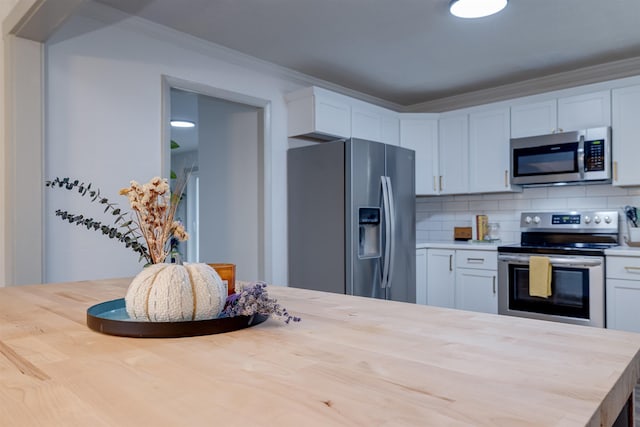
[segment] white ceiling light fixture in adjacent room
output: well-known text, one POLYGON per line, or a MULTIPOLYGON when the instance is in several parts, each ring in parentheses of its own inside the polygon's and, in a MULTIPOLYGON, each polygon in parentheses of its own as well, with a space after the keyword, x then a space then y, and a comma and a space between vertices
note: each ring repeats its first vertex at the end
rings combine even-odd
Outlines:
POLYGON ((455 16, 462 18, 479 18, 491 15, 499 12, 506 7, 508 0, 451 0, 449 8, 451 13, 455 16))
POLYGON ((191 128, 195 126, 195 124, 193 121, 181 120, 171 120, 169 124, 173 127, 184 128, 191 128))

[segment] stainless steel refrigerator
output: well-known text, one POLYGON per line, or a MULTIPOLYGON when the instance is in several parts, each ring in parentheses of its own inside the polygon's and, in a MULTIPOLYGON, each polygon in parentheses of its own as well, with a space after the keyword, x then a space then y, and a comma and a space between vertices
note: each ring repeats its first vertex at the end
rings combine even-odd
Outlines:
POLYGON ((415 274, 415 152, 405 148, 355 138, 288 149, 288 250, 289 286, 400 301, 416 302, 415 274))

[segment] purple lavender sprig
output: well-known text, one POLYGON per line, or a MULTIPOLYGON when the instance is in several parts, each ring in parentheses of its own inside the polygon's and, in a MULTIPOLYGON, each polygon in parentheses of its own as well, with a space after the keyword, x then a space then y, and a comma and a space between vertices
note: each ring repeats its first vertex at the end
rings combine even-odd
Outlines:
POLYGON ((252 316, 256 314, 267 315, 272 315, 283 318, 287 325, 290 321, 297 322, 301 321, 300 317, 291 316, 286 309, 278 304, 276 299, 270 298, 266 290, 267 284, 264 282, 253 282, 245 286, 241 292, 230 295, 227 298, 223 314, 230 317, 239 316, 239 315, 252 316))

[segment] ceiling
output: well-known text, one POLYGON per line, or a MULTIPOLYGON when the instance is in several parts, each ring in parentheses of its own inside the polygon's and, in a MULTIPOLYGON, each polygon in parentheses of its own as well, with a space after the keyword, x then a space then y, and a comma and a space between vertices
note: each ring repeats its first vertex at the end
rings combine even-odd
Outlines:
POLYGON ((456 18, 448 13, 448 0, 123 0, 98 0, 99 2, 120 10, 331 83, 401 106, 408 106, 581 68, 640 56, 640 0, 510 0, 506 9, 496 15, 475 20, 456 18))

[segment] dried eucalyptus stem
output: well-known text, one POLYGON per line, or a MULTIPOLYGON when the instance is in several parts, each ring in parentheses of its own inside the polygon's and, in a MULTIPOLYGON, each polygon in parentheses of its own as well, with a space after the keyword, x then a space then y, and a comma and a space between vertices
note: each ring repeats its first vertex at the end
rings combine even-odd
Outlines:
POLYGON ((61 178, 57 177, 49 181, 45 181, 45 186, 53 189, 58 188, 62 188, 68 190, 76 190, 82 196, 91 198, 90 202, 105 205, 104 213, 108 213, 116 217, 112 226, 106 225, 101 222, 91 217, 85 217, 80 214, 74 214, 67 211, 59 209, 55 211, 56 216, 73 224, 85 226, 89 230, 99 231, 104 235, 112 239, 116 239, 125 244, 125 247, 129 248, 138 253, 141 259, 145 258, 148 262, 152 262, 146 247, 139 240, 139 234, 136 224, 131 220, 125 220, 127 213, 123 213, 116 203, 111 203, 106 197, 102 196, 100 190, 94 187, 92 188, 92 183, 87 184, 78 180, 72 180, 69 178, 61 178))

